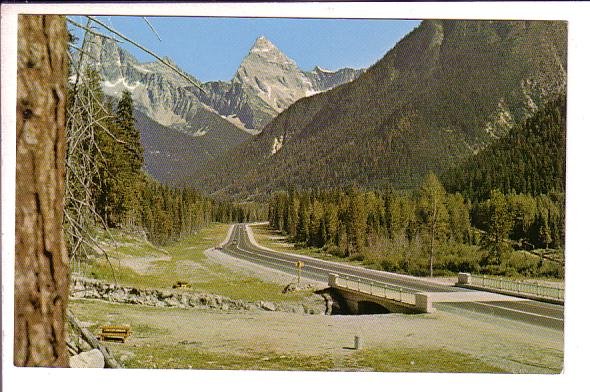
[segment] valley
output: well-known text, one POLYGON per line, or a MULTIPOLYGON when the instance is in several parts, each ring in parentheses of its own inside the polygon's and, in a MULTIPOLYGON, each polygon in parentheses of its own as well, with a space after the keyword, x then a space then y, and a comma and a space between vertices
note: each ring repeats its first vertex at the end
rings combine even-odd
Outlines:
POLYGON ((257 36, 229 81, 199 81, 166 57, 162 62, 141 62, 107 36, 89 34, 75 60, 79 66, 70 83, 65 211, 66 246, 71 258, 70 310, 96 335, 105 324, 130 326, 134 333, 123 343, 104 342, 124 368, 165 368, 435 372, 561 373, 563 366, 565 247, 565 158, 567 67, 567 24, 554 21, 423 20, 368 68, 345 67, 330 71, 317 66, 306 72, 264 35, 257 36), (466 284, 456 287, 458 273, 464 279, 494 279, 516 285, 513 291, 466 284), (540 292, 558 287, 559 298, 542 297, 540 292), (524 286, 536 288, 536 292, 520 292, 524 286))
MULTIPOLYGON (((422 315, 394 314, 350 316, 286 310, 275 311, 256 308, 249 310, 200 309, 123 304, 93 299, 73 298, 69 307, 92 331, 104 324, 129 324, 134 332, 124 343, 105 342, 113 354, 126 368, 141 368, 364 371, 554 373, 560 371, 563 358, 561 331, 530 325, 526 328, 518 327, 521 322, 498 319, 494 321, 443 311, 422 315), (354 336, 361 336, 363 350, 352 350, 354 336)), ((120 286, 171 288, 168 284, 181 278, 191 282, 192 288, 173 290, 178 293, 200 292, 204 290, 214 295, 230 296, 233 300, 252 301, 273 301, 277 304, 311 304, 313 296, 322 298, 310 291, 297 291, 284 294, 281 288, 295 279, 294 275, 268 272, 264 267, 245 261, 233 262, 203 253, 204 249, 224 240, 228 225, 216 225, 178 244, 163 248, 154 247, 128 234, 116 234, 118 248, 110 251, 120 286)), ((94 272, 90 274, 112 284, 112 279, 106 267, 96 267, 104 261, 93 265, 94 272)), ((315 281, 316 289, 325 286, 315 281)))

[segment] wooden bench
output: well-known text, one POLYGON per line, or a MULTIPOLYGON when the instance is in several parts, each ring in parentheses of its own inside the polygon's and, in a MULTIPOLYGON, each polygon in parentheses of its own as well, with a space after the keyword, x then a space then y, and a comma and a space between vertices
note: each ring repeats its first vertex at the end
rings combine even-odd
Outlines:
POLYGON ((116 325, 112 326, 101 326, 101 332, 98 336, 99 339, 105 341, 109 340, 110 341, 118 341, 124 343, 126 338, 131 334, 131 329, 129 326, 121 325, 116 325))

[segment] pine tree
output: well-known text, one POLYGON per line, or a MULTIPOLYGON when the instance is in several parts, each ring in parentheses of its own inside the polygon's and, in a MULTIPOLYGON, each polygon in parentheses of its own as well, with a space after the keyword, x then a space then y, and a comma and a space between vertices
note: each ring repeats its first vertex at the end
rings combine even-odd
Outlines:
POLYGON ((499 190, 493 190, 489 200, 484 203, 485 216, 485 233, 483 237, 483 249, 487 250, 488 254, 485 262, 498 265, 507 257, 507 253, 511 250, 511 246, 507 243, 508 235, 512 228, 513 224, 513 218, 508 208, 506 198, 499 190))
POLYGON ((367 210, 365 201, 362 193, 354 187, 351 192, 347 213, 347 252, 349 255, 357 253, 360 253, 365 246, 366 241, 367 217, 367 210))
POLYGON ((448 223, 448 213, 445 204, 446 191, 435 175, 430 171, 426 176, 419 190, 418 207, 417 213, 428 237, 429 244, 428 255, 429 253, 430 276, 433 277, 433 271, 435 252, 435 245, 437 238, 442 236, 446 231, 448 223))

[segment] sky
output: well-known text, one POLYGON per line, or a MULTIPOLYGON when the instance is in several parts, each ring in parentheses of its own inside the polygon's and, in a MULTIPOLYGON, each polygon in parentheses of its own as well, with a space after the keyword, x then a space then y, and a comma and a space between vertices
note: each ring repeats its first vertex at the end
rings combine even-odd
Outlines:
MULTIPOLYGON (((317 19, 176 17, 151 17, 147 18, 160 37, 161 41, 142 17, 103 16, 98 19, 161 56, 167 56, 184 70, 203 81, 230 80, 258 36, 264 36, 276 45, 280 50, 297 63, 300 69, 308 71, 317 65, 325 69, 334 70, 344 67, 365 68, 375 63, 402 38, 419 24, 419 20, 317 19)), ((153 57, 130 44, 120 44, 141 62, 154 61, 153 57)), ((71 16, 73 20, 85 25, 85 17, 71 16)))

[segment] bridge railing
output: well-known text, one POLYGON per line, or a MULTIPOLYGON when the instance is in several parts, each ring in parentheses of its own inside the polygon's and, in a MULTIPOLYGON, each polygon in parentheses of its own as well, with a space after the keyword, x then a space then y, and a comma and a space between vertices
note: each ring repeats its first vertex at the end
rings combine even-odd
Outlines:
POLYGON ((409 291, 401 287, 385 283, 373 281, 373 280, 350 275, 338 274, 335 282, 337 286, 364 293, 385 299, 389 299, 407 304, 415 305, 416 303, 415 293, 409 291))
POLYGON ((520 293, 536 295, 536 296, 556 299, 560 300, 564 299, 564 288, 543 285, 536 283, 529 283, 512 280, 482 276, 472 276, 470 278, 470 285, 479 286, 486 288, 490 288, 520 293))

